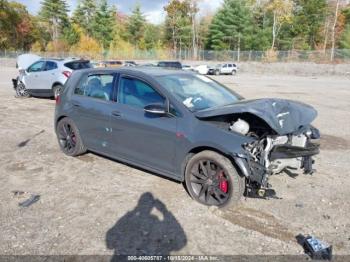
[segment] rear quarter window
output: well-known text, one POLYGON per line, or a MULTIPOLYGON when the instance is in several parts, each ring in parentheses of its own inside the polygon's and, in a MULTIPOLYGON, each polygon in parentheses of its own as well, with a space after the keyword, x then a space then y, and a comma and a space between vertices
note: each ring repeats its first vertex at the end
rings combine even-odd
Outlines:
POLYGON ((83 69, 92 68, 92 66, 89 61, 76 61, 74 62, 70 62, 63 65, 72 70, 78 70, 83 69))

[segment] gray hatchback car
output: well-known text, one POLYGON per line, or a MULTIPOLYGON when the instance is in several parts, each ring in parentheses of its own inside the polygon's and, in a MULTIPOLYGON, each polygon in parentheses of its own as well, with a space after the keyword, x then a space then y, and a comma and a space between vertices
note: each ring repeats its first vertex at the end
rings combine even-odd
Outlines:
POLYGON ((311 141, 319 138, 319 131, 310 124, 318 114, 313 108, 300 102, 278 99, 267 99, 247 100, 224 86, 207 77, 184 71, 137 67, 131 68, 82 70, 74 72, 56 101, 55 128, 60 147, 64 153, 70 156, 77 156, 89 151, 104 155, 179 181, 184 183, 190 195, 202 204, 223 207, 237 203, 245 192, 256 192, 262 198, 270 186, 268 182, 269 176, 280 173, 288 169, 301 169, 306 173, 312 173, 313 156, 319 153, 319 146, 311 141))

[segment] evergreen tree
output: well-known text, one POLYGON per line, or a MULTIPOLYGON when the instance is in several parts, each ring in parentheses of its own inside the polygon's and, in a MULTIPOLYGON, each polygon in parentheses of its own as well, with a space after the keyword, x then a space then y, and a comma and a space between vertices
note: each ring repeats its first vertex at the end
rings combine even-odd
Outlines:
POLYGON ((315 49, 318 45, 324 41, 324 36, 321 29, 324 25, 327 14, 327 0, 295 0, 295 5, 296 5, 293 22, 292 31, 293 36, 298 40, 299 44, 299 48, 315 49), (303 41, 306 44, 302 45, 303 41))
POLYGON ((161 27, 156 25, 150 24, 146 24, 145 28, 144 37, 145 49, 150 50, 150 49, 154 49, 158 44, 161 39, 161 31, 162 33, 161 27))
POLYGON ((110 42, 112 41, 113 37, 112 33, 113 33, 114 26, 116 22, 116 18, 115 16, 116 12, 115 8, 109 8, 108 5, 107 0, 101 0, 101 2, 96 13, 93 18, 92 25, 92 36, 100 42, 105 49, 109 48, 110 42))
POLYGON ((250 39, 252 34, 253 26, 253 22, 250 10, 245 0, 224 0, 223 6, 217 13, 214 17, 211 26, 210 24, 208 44, 211 48, 215 50, 230 49, 250 49, 250 39))
POLYGON ((67 12, 68 14, 68 8, 67 4, 65 0, 43 0, 41 3, 41 9, 39 13, 39 14, 41 18, 46 24, 49 29, 51 35, 51 39, 55 41, 59 39, 64 28, 69 22, 67 12))
POLYGON ((127 30, 130 37, 131 43, 135 44, 133 45, 138 45, 141 40, 144 36, 146 19, 141 11, 141 8, 139 4, 137 4, 134 9, 131 16, 129 18, 127 26, 127 30))
POLYGON ((97 5, 96 0, 79 0, 78 5, 73 14, 73 19, 72 17, 73 22, 77 24, 81 28, 90 36, 94 35, 93 34, 93 27, 92 23, 94 19, 94 17, 97 12, 97 5))
POLYGON ((347 49, 347 56, 350 57, 350 24, 349 24, 344 31, 341 40, 340 38, 340 42, 339 44, 340 48, 345 49, 347 49))

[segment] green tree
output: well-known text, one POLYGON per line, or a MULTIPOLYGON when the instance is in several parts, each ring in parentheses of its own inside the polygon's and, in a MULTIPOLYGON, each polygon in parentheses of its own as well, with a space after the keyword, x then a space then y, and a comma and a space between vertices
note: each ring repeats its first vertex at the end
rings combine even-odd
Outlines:
POLYGON ((94 35, 93 34, 93 25, 94 17, 97 12, 98 7, 97 6, 96 0, 79 0, 78 5, 73 14, 72 21, 77 24, 81 28, 90 36, 94 35))
POLYGON ((214 17, 209 29, 208 46, 214 50, 231 49, 231 50, 236 49, 250 49, 251 45, 251 38, 253 30, 253 21, 250 9, 245 0, 224 0, 222 8, 218 11, 214 17))
POLYGON ((29 50, 32 44, 38 40, 42 36, 38 33, 41 28, 35 17, 31 16, 28 12, 26 7, 22 4, 15 2, 9 2, 5 0, 0 0, 0 49, 21 50, 29 50))
POLYGON ((254 26, 252 31, 252 35, 249 37, 247 41, 250 42, 250 48, 253 50, 266 50, 270 48, 272 43, 271 39, 272 25, 272 17, 268 13, 266 9, 264 3, 260 1, 252 1, 250 3, 250 7, 253 19, 254 26))
POLYGON ((271 13, 272 17, 272 40, 271 49, 274 49, 279 35, 283 25, 292 23, 293 2, 290 0, 269 0, 267 4, 266 5, 266 10, 271 13))
POLYGON ((189 1, 171 0, 164 8, 167 14, 165 22, 165 40, 171 43, 174 51, 177 52, 178 48, 190 48, 192 36, 191 35, 192 31, 192 27, 191 6, 189 1))
POLYGON ((149 50, 156 48, 159 42, 160 41, 161 41, 162 36, 161 34, 162 30, 161 26, 157 25, 153 25, 153 24, 148 23, 145 25, 144 38, 145 47, 148 51, 149 50))
POLYGON ((110 8, 108 5, 107 0, 101 0, 100 4, 95 15, 93 16, 92 25, 92 36, 100 42, 105 49, 109 47, 111 40, 112 42, 113 37, 112 33, 116 22, 116 18, 115 16, 116 12, 115 8, 110 8))
POLYGON ((328 7, 327 0, 295 0, 295 5, 296 5, 294 14, 292 30, 292 34, 298 41, 297 48, 301 48, 314 49, 319 45, 324 42, 324 38, 327 30, 320 30, 324 25, 326 21, 327 11, 328 7))
POLYGON ((39 13, 40 16, 42 20, 46 25, 49 30, 51 37, 52 41, 57 41, 60 37, 62 34, 64 28, 68 25, 69 21, 67 13, 68 13, 68 6, 65 0, 43 0, 41 3, 41 9, 39 13))
POLYGON ((142 12, 141 13, 141 8, 139 4, 137 4, 133 10, 131 15, 128 20, 127 29, 128 33, 130 37, 131 43, 134 43, 135 46, 138 46, 141 40, 144 36, 146 20, 142 12))
MULTIPOLYGON (((347 49, 350 50, 350 25, 347 25, 347 26, 345 30, 342 35, 342 37, 339 43, 339 47, 343 49, 347 49)), ((350 55, 350 52, 347 53, 350 55)))
POLYGON ((74 45, 78 43, 80 39, 80 35, 78 31, 76 29, 72 24, 68 24, 63 30, 63 38, 67 43, 70 46, 74 45))

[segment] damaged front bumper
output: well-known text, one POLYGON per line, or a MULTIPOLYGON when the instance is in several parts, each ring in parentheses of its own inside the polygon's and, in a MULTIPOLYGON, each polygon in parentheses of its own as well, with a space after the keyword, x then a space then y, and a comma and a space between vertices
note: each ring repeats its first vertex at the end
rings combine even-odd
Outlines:
POLYGON ((14 90, 16 90, 18 85, 18 78, 14 79, 12 79, 13 86, 14 90))
POLYGON ((254 142, 248 145, 244 145, 245 153, 236 155, 235 160, 236 164, 247 179, 248 186, 254 186, 256 189, 267 188, 271 187, 268 182, 269 176, 280 173, 288 169, 299 170, 303 170, 305 174, 312 174, 314 171, 313 167, 314 161, 312 157, 320 153, 319 145, 311 141, 320 138, 319 132, 315 127, 311 127, 301 133, 289 135, 288 136, 268 137, 254 142))

